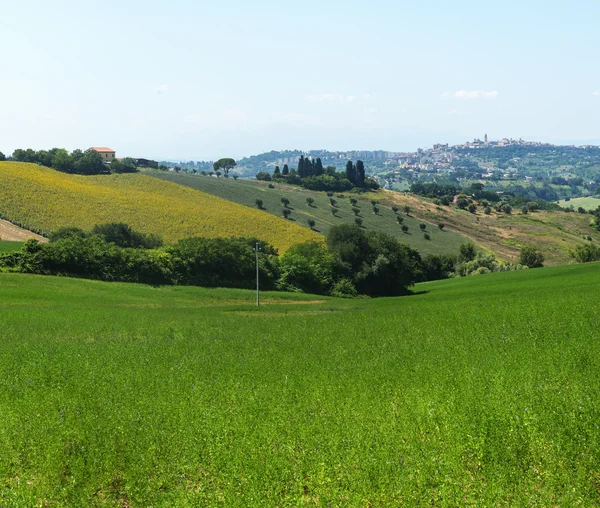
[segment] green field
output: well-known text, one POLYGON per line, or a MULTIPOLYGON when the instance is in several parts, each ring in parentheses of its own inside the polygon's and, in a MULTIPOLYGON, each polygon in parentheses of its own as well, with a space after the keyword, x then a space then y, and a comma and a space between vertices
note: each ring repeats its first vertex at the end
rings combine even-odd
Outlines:
POLYGON ((389 207, 379 206, 380 210, 378 215, 373 214, 371 201, 380 199, 379 195, 374 193, 362 195, 343 193, 344 198, 339 198, 340 193, 335 193, 334 198, 337 202, 339 211, 334 217, 331 212, 331 205, 326 193, 310 191, 299 187, 273 182, 274 189, 268 188, 268 182, 252 180, 239 180, 151 171, 147 174, 251 207, 255 207, 256 198, 263 200, 265 211, 281 217, 282 207, 281 198, 289 198, 292 211, 290 219, 306 227, 309 219, 316 220, 315 229, 326 236, 331 226, 343 223, 354 223, 355 218, 349 198, 356 197, 359 201, 360 215, 367 230, 384 232, 396 237, 408 245, 419 250, 422 255, 433 253, 457 253, 460 245, 469 241, 449 228, 442 231, 437 228, 437 222, 427 222, 426 232, 430 235, 430 240, 426 240, 418 225, 424 220, 400 213, 409 229, 407 233, 403 233, 396 219, 396 215, 389 207), (306 201, 307 196, 314 198, 314 206, 309 206, 306 201))
POLYGON ((413 297, 371 300, 343 300, 277 293, 264 294, 265 305, 257 310, 252 291, 176 287, 162 288, 30 275, 0 274, 0 506, 526 506, 600 505, 600 311, 596 303, 600 278, 598 264, 502 273, 422 284, 413 297))
POLYGON ((14 252, 19 251, 22 247, 24 243, 25 242, 6 241, 0 240, 0 254, 14 252))
POLYGON ((573 198, 568 201, 560 200, 560 206, 565 207, 573 206, 576 210, 579 206, 587 210, 594 210, 600 206, 600 198, 589 196, 591 197, 573 198))

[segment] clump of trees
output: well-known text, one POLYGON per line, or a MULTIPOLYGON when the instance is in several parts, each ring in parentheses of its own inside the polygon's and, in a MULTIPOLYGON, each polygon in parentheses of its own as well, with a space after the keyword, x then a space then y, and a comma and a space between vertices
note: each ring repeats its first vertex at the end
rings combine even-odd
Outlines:
POLYGON ((302 186, 310 190, 330 192, 342 192, 354 189, 359 190, 375 190, 380 187, 375 180, 366 177, 363 162, 358 160, 355 166, 352 161, 348 161, 345 172, 338 172, 335 167, 331 166, 324 167, 320 158, 311 159, 302 155, 299 160, 297 170, 290 170, 286 163, 281 171, 277 166, 272 175, 267 172, 258 172, 256 178, 260 180, 283 180, 289 184, 302 186))
POLYGON ((48 151, 44 150, 35 151, 32 149, 17 149, 13 152, 12 157, 15 161, 22 162, 36 163, 43 166, 50 167, 59 171, 70 173, 89 175, 100 174, 105 174, 110 172, 109 166, 105 164, 101 154, 91 149, 85 151, 79 150, 75 150, 70 153, 64 149, 54 148, 48 151))

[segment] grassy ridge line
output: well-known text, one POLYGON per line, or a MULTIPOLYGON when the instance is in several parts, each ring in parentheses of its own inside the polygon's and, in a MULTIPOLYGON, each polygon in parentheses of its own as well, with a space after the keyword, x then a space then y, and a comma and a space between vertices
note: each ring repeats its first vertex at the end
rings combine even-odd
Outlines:
POLYGON ((172 183, 165 183, 144 175, 135 174, 96 176, 69 175, 32 164, 0 162, 0 214, 32 229, 48 232, 61 226, 73 226, 89 229, 95 224, 113 222, 125 222, 138 231, 158 234, 167 242, 174 242, 185 237, 198 236, 213 237, 254 236, 269 242, 283 252, 293 244, 310 240, 321 240, 321 236, 284 219, 274 217, 220 198, 172 183))
POLYGON ((418 295, 402 298, 348 301, 302 295, 265 294, 268 304, 257 310, 250 291, 176 287, 166 288, 0 273, 0 320, 5 340, 0 341, 0 502, 7 505, 116 506, 295 506, 309 503, 337 506, 563 506, 600 504, 597 482, 600 401, 600 311, 591 296, 600 284, 598 265, 581 265, 486 275, 421 284, 418 295))
POLYGON ((400 207, 406 205, 410 206, 416 218, 444 222, 483 249, 494 253, 499 259, 515 262, 518 258, 520 250, 524 245, 535 245, 544 255, 548 266, 567 264, 572 262, 569 252, 579 245, 589 242, 584 237, 591 236, 594 242, 600 242, 600 233, 590 226, 591 219, 589 215, 574 213, 540 211, 523 214, 517 210, 510 214, 497 213, 493 210, 491 215, 485 215, 481 207, 473 214, 465 210, 461 210, 454 206, 436 206, 432 200, 409 194, 383 190, 379 192, 381 202, 388 205, 395 204, 400 207))
POLYGON ((394 213, 389 207, 379 206, 380 210, 378 216, 373 213, 370 201, 380 197, 376 194, 355 195, 347 192, 343 193, 345 198, 336 197, 341 193, 335 193, 334 198, 337 202, 339 211, 334 217, 331 213, 331 207, 329 199, 324 192, 316 192, 273 181, 274 189, 270 189, 267 182, 251 180, 239 180, 151 171, 146 173, 157 178, 187 186, 250 207, 255 207, 256 198, 263 200, 265 211, 280 217, 282 209, 281 198, 289 198, 292 211, 290 218, 300 225, 308 227, 307 221, 312 218, 316 223, 315 229, 326 236, 331 226, 344 223, 354 224, 355 217, 349 200, 350 196, 358 198, 363 227, 370 231, 381 231, 396 237, 402 242, 420 251, 423 255, 433 253, 457 253, 461 243, 465 243, 467 239, 455 232, 448 229, 440 231, 437 226, 437 222, 427 218, 420 219, 400 213, 409 229, 408 233, 403 233, 394 213), (429 224, 426 231, 430 236, 430 240, 426 240, 418 225, 422 222, 429 224), (309 206, 306 201, 307 197, 314 199, 314 206, 309 206))

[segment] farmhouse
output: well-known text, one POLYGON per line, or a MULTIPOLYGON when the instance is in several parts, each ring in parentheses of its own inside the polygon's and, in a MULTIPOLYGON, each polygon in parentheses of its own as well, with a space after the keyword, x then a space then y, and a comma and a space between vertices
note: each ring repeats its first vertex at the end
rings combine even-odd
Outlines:
POLYGON ((112 162, 115 159, 116 155, 116 151, 106 147, 91 147, 90 150, 93 150, 99 153, 102 157, 105 163, 108 164, 112 162))

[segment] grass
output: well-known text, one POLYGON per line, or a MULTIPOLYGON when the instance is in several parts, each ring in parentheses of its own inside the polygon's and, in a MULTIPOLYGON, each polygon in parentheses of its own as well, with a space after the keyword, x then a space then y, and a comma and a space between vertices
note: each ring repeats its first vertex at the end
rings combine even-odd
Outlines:
POLYGON ((283 252, 293 244, 310 240, 320 240, 321 236, 296 224, 226 200, 182 186, 165 182, 140 174, 93 176, 70 175, 32 164, 9 162, 0 162, 0 216, 20 226, 46 234, 54 229, 64 226, 74 226, 89 230, 96 224, 115 222, 125 222, 138 231, 158 234, 167 242, 175 242, 180 239, 193 236, 215 237, 254 236, 269 242, 283 252))
POLYGON ((15 252, 20 251, 22 247, 24 244, 24 242, 8 241, 6 241, 0 240, 0 254, 15 252))
POLYGON ((596 242, 600 242, 600 233, 590 226, 591 216, 587 214, 539 211, 522 214, 520 210, 514 209, 512 214, 497 213, 493 211, 487 216, 480 205, 475 214, 459 209, 455 206, 436 206, 432 200, 409 194, 389 191, 379 191, 379 200, 383 205, 390 206, 395 203, 401 210, 404 205, 411 206, 412 213, 417 220, 425 219, 431 222, 443 222, 452 230, 458 232, 484 250, 493 252, 500 260, 516 262, 521 248, 525 245, 533 245, 545 255, 545 264, 549 266, 567 264, 572 261, 570 251, 579 245, 588 243, 588 235, 596 242))
POLYGON ((298 224, 308 228, 308 220, 314 219, 316 230, 325 236, 331 226, 343 223, 355 224, 355 218, 349 198, 353 197, 358 198, 360 211, 359 215, 362 220, 362 227, 370 231, 382 231, 398 238, 404 243, 420 251, 423 255, 431 253, 457 253, 460 243, 464 243, 468 240, 450 228, 439 231, 436 221, 428 221, 427 232, 430 236, 430 240, 426 240, 418 224, 423 221, 399 212, 409 229, 407 233, 403 233, 394 213, 390 207, 379 206, 379 214, 374 214, 370 200, 380 198, 372 194, 358 195, 346 192, 343 199, 338 197, 339 193, 335 193, 333 197, 336 201, 338 211, 334 217, 331 212, 330 198, 323 192, 316 192, 289 185, 273 182, 274 188, 269 188, 269 182, 250 180, 239 180, 180 174, 153 171, 146 173, 159 178, 190 187, 250 207, 255 207, 256 198, 263 200, 264 211, 281 217, 283 207, 281 201, 282 197, 289 199, 292 212, 289 218, 298 224), (315 201, 312 207, 308 205, 306 198, 311 198, 315 201))
POLYGON ((163 288, 15 274, 0 274, 0 323, 0 506, 365 506, 388 505, 421 506, 597 506, 600 502, 599 462, 600 458, 600 311, 593 297, 600 282, 598 265, 571 266, 494 274, 422 284, 415 296, 374 300, 339 300, 308 295, 264 293, 265 306, 256 309, 252 291, 191 288, 163 288))
POLYGON ((600 206, 600 198, 589 196, 591 197, 572 198, 568 201, 563 200, 559 202, 562 207, 567 207, 571 205, 577 210, 580 206, 586 210, 594 210, 600 206))

